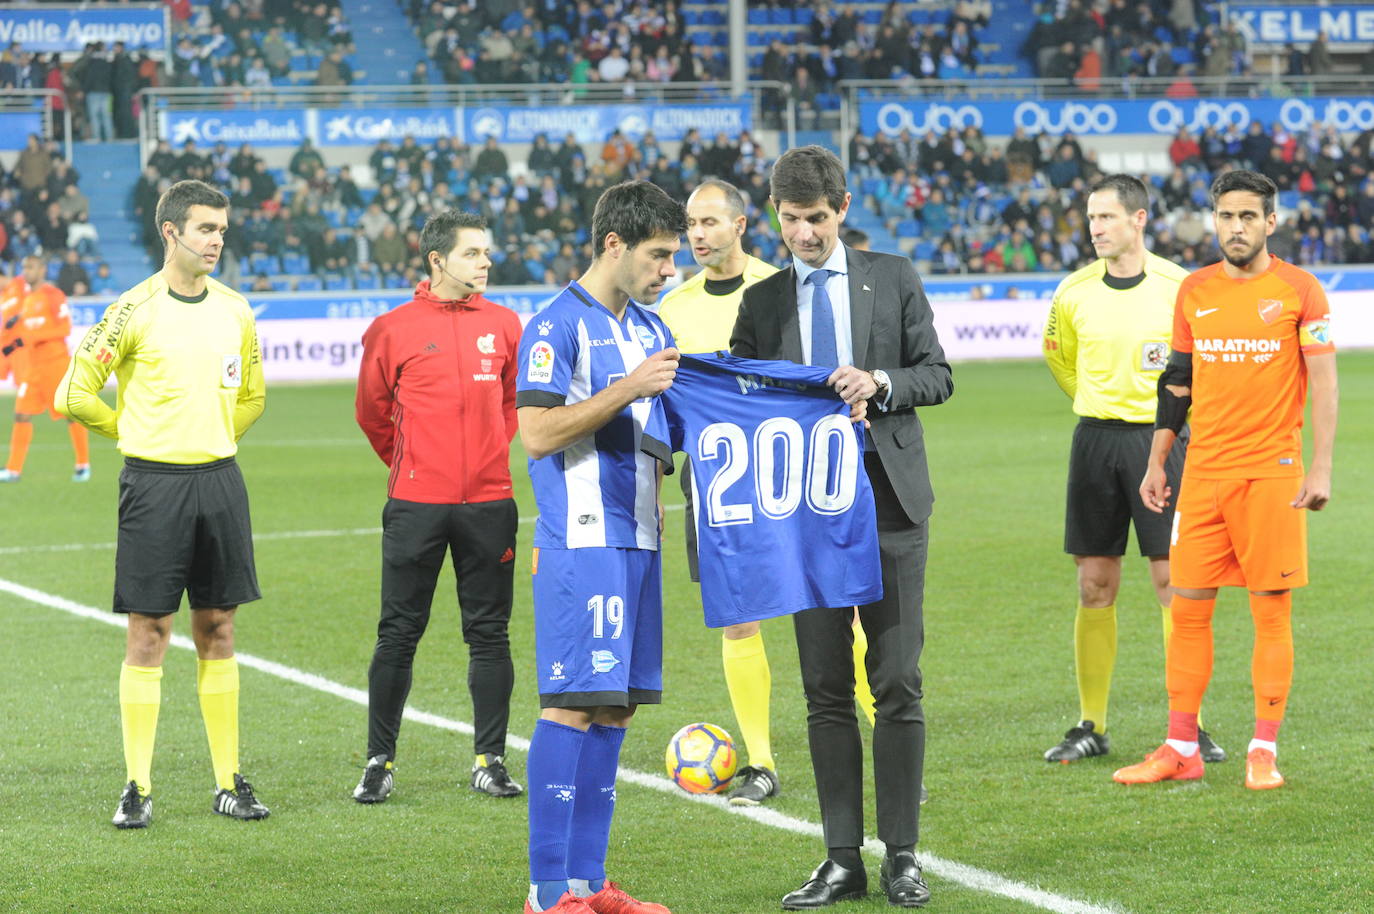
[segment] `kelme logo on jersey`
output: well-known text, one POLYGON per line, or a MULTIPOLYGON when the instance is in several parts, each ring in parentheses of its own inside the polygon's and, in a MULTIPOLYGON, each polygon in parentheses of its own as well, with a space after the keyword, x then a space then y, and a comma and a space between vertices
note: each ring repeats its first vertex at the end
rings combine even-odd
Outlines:
POLYGON ((555 353, 553 348, 548 342, 538 341, 530 348, 527 377, 530 382, 541 383, 548 383, 552 382, 555 353))
POLYGON ((619 659, 609 650, 595 650, 591 652, 591 658, 593 669, 595 673, 605 673, 609 672, 620 663, 619 659))
POLYGON ((538 328, 538 332, 539 336, 544 337, 549 335, 552 329, 552 323, 547 320, 539 321, 538 328))
POLYGON ((556 661, 551 664, 550 681, 558 681, 565 680, 563 664, 560 662, 556 661))
POLYGON ((1258 316, 1267 324, 1273 323, 1282 314, 1283 304, 1282 300, 1264 299, 1259 299, 1257 303, 1258 316))

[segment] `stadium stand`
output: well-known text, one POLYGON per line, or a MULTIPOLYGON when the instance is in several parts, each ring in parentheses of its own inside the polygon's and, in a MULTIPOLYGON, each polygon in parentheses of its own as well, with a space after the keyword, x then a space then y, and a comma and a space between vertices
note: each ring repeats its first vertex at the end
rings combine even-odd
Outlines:
MULTIPOLYGON (((124 200, 94 194, 82 256, 92 281, 132 283, 160 257, 150 213, 159 191, 181 177, 201 177, 223 187, 234 203, 225 278, 277 289, 401 288, 420 277, 415 232, 429 214, 453 206, 484 212, 492 222, 500 280, 558 284, 590 256, 585 244, 591 204, 604 186, 627 177, 647 178, 682 198, 705 176, 722 175, 742 186, 751 203, 750 248, 775 262, 784 254, 767 210, 767 173, 786 103, 796 104, 800 141, 832 142, 843 91, 862 101, 871 87, 845 89, 847 79, 884 79, 873 92, 977 91, 978 84, 1041 75, 1037 93, 1112 94, 1137 81, 1169 81, 1166 96, 1185 97, 1194 72, 1252 87, 1253 54, 1232 28, 1217 23, 1218 4, 1064 0, 1036 5, 1033 17, 1012 0, 822 1, 750 6, 744 31, 753 77, 774 78, 785 88, 766 88, 755 119, 762 136, 689 136, 678 144, 613 134, 596 144, 542 136, 533 146, 406 139, 367 147, 257 151, 249 147, 159 142, 140 172, 138 150, 122 144, 77 145, 72 164, 104 185, 133 189, 124 200), (109 268, 88 256, 96 243, 109 268)), ((1249 135, 1212 128, 1153 147, 1128 149, 1093 137, 1033 135, 986 137, 976 128, 924 135, 844 137, 856 194, 849 222, 869 233, 875 248, 904 251, 929 273, 1069 270, 1093 257, 1078 209, 1095 175, 1120 170, 1148 176, 1158 193, 1150 238, 1156 249, 1191 267, 1215 257, 1206 215, 1206 187, 1217 171, 1235 163, 1260 167, 1280 182, 1283 206, 1305 217, 1285 220, 1273 248, 1303 263, 1369 261, 1374 200, 1369 131, 1354 137, 1320 125, 1302 133, 1252 123, 1249 135)), ((83 109, 89 87, 114 88, 114 136, 129 136, 136 127, 120 108, 133 92, 166 79, 175 86, 224 88, 338 86, 407 84, 485 87, 494 84, 568 84, 570 102, 595 83, 683 83, 726 74, 728 34, 724 1, 502 4, 414 0, 200 0, 172 5, 178 38, 172 75, 98 46, 51 72, 67 92, 78 137, 100 130, 83 109), (363 68, 354 50, 360 43, 370 48, 363 68)), ((1339 69, 1319 48, 1286 54, 1283 64, 1295 77, 1339 69)), ((4 258, 41 237, 36 224, 25 231, 6 220, 4 258)), ((0 59, 0 81, 22 64, 49 80, 40 62, 12 47, 0 59)))

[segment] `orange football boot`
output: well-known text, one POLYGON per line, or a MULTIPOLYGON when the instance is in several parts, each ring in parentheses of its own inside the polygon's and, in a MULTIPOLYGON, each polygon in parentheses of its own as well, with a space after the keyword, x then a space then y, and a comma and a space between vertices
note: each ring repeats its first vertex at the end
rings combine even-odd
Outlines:
POLYGON ((1200 751, 1189 757, 1185 757, 1171 746, 1166 743, 1146 757, 1144 762, 1118 769, 1113 775, 1113 780, 1119 783, 1128 784, 1152 783, 1167 780, 1188 780, 1201 779, 1205 771, 1200 751))
POLYGON ((1245 786, 1253 790, 1262 790, 1278 788, 1284 785, 1285 779, 1277 769, 1275 754, 1267 749, 1256 748, 1249 751, 1247 755, 1245 786))
POLYGON ((601 890, 588 897, 581 899, 595 914, 671 914, 668 908, 659 904, 639 901, 628 895, 616 883, 606 880, 601 890))
MULTIPOLYGON (((544 909, 549 914, 592 914, 592 909, 587 906, 584 899, 578 898, 569 892, 565 892, 553 908, 544 909)), ((524 914, 535 914, 532 906, 527 899, 524 908, 524 914)))

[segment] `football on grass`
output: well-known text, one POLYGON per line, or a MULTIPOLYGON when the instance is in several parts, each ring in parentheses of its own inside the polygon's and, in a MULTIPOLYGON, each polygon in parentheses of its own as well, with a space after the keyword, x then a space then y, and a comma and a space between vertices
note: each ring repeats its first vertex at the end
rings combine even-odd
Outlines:
POLYGON ((680 787, 691 794, 718 793, 725 791, 737 770, 738 758, 730 735, 722 728, 710 723, 698 722, 682 727, 671 740, 666 750, 666 764, 668 775, 680 787))

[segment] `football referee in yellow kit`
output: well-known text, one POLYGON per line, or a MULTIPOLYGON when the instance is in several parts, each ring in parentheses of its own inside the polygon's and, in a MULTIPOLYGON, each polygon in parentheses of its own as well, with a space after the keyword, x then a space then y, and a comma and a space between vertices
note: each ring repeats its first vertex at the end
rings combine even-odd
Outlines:
POLYGON ((198 690, 217 786, 212 811, 240 820, 263 819, 270 813, 238 770, 238 669, 234 654, 233 623, 237 606, 260 598, 254 563, 247 493, 235 459, 238 440, 263 412, 265 389, 253 312, 245 298, 210 277, 223 248, 228 216, 227 196, 200 181, 182 181, 169 188, 158 201, 155 218, 166 247, 163 269, 120 296, 82 341, 55 396, 55 409, 102 435, 116 439, 126 461, 121 477, 113 611, 127 614, 127 647, 119 687, 127 782, 112 822, 119 828, 144 828, 152 822, 151 766, 161 694, 162 664, 183 593, 188 594, 198 663, 198 690), (98 395, 113 371, 118 381, 117 406, 113 411, 98 395))
MULTIPOLYGON (((1140 554, 1148 559, 1151 579, 1162 613, 1166 651, 1170 626, 1169 554, 1173 507, 1159 515, 1145 508, 1138 495, 1151 446, 1159 378, 1168 358, 1176 294, 1188 271, 1146 250, 1144 239, 1150 203, 1146 186, 1134 176, 1118 174, 1104 177, 1091 188, 1086 213, 1092 242, 1099 259, 1065 278, 1055 292, 1043 337, 1043 352, 1055 381, 1071 399, 1079 421, 1074 433, 1069 463, 1064 547, 1077 563, 1079 595, 1074 629, 1075 659, 1081 718, 1045 756, 1046 761, 1067 763, 1108 753, 1107 706, 1117 650, 1116 601, 1130 526, 1134 525, 1140 554)), ((1180 436, 1166 462, 1169 484, 1178 491, 1186 445, 1186 433, 1180 436)), ((1199 741, 1205 762, 1225 761, 1225 752, 1200 730, 1199 741)))

